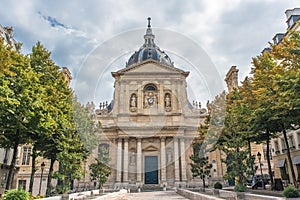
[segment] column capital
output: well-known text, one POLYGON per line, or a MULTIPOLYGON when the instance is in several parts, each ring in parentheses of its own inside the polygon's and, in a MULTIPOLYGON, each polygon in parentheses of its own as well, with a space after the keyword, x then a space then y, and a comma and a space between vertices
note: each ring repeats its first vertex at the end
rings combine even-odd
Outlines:
POLYGON ((166 140, 166 136, 160 136, 161 141, 165 141, 166 140))

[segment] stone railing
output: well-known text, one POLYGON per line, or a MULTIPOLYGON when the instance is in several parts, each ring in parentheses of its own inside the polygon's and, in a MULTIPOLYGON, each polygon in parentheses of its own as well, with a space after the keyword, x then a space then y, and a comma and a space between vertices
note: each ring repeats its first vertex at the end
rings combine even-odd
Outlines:
POLYGON ((223 200, 220 198, 208 195, 203 194, 198 192, 195 192, 183 189, 178 188, 177 191, 178 194, 182 196, 191 200, 223 200))
POLYGON ((65 194, 61 196, 57 196, 44 198, 40 199, 42 200, 74 200, 85 199, 89 197, 93 197, 94 196, 93 200, 109 200, 120 199, 124 197, 126 194, 127 192, 128 191, 123 189, 117 192, 114 192, 101 195, 100 194, 99 190, 86 191, 82 192, 69 194, 65 194))
MULTIPOLYGON (((212 189, 214 195, 207 195, 202 193, 190 191, 185 189, 179 189, 181 188, 177 189, 177 193, 189 199, 194 200, 218 200, 222 199, 233 200, 278 200, 286 200, 286 198, 282 197, 269 196, 263 195, 253 194, 245 192, 237 192, 222 190, 216 190, 212 189)), ((211 189, 206 189, 209 190, 211 189)))

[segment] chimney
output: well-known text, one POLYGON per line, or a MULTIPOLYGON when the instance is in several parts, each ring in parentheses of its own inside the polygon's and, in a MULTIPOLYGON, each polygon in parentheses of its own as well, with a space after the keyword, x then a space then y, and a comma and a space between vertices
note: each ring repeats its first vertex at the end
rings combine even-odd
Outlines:
POLYGON ((231 92, 236 88, 238 87, 238 71, 240 70, 236 69, 236 66, 232 66, 226 75, 225 81, 227 85, 228 91, 231 92))

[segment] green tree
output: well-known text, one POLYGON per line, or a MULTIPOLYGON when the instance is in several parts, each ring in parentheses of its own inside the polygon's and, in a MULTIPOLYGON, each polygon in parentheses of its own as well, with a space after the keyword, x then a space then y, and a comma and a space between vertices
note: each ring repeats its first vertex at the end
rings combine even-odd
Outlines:
POLYGON ((91 181, 97 181, 98 183, 98 188, 101 189, 103 185, 107 180, 109 175, 111 174, 111 170, 108 164, 109 162, 109 150, 107 146, 99 146, 99 152, 101 152, 95 160, 96 162, 91 164, 89 167, 90 171, 91 181))
POLYGON ((190 157, 191 161, 192 159, 191 168, 192 176, 195 177, 199 177, 202 181, 203 187, 203 191, 205 191, 205 179, 208 177, 210 177, 210 172, 213 164, 209 163, 209 159, 207 155, 206 147, 207 146, 202 143, 197 142, 199 143, 193 143, 193 153, 190 157))
POLYGON ((1 127, 0 128, 0 147, 13 149, 13 155, 7 180, 6 189, 11 187, 13 172, 15 165, 18 145, 29 143, 31 136, 36 128, 40 117, 40 115, 35 112, 41 104, 41 100, 37 97, 41 89, 39 86, 39 76, 34 72, 30 66, 28 57, 18 53, 10 48, 5 46, 1 42, 0 46, 1 66, 4 70, 0 74, 0 116, 1 127))
POLYGON ((275 92, 276 104, 273 105, 272 108, 275 114, 273 117, 274 119, 279 120, 279 129, 283 133, 287 149, 287 155, 290 168, 292 176, 293 182, 296 186, 296 178, 291 157, 290 152, 287 136, 287 129, 293 129, 295 126, 300 124, 300 93, 300 58, 299 60, 300 52, 300 32, 290 32, 288 36, 284 38, 280 44, 272 46, 272 54, 277 62, 276 68, 274 68, 273 87, 275 92))
POLYGON ((227 166, 227 171, 224 178, 231 180, 236 180, 236 185, 243 185, 246 181, 246 176, 254 174, 254 158, 249 151, 252 151, 246 146, 248 146, 250 134, 248 127, 248 121, 249 110, 246 104, 243 103, 241 93, 236 89, 229 94, 228 94, 226 102, 227 104, 226 110, 226 114, 223 131, 217 144, 217 148, 221 150, 226 154, 227 158, 222 162, 225 162, 227 166))
MULTIPOLYGON (((272 51, 269 53, 266 52, 259 56, 253 59, 254 70, 253 77, 251 81, 252 89, 252 93, 254 96, 255 102, 250 103, 253 108, 252 120, 251 121, 252 127, 250 127, 260 133, 255 139, 259 142, 265 140, 268 145, 271 138, 276 136, 275 132, 282 132, 284 137, 287 150, 287 155, 289 166, 293 166, 287 136, 286 130, 295 127, 292 125, 299 125, 299 111, 300 105, 299 101, 300 81, 299 76, 300 72, 299 63, 299 57, 300 39, 299 32, 297 32, 288 34, 289 37, 285 37, 280 44, 272 46, 272 51)), ((296 179, 293 167, 290 167, 293 182, 295 183, 296 179)), ((271 174, 269 155, 267 154, 269 173, 271 174)))
POLYGON ((198 177, 202 180, 203 186, 203 191, 205 191, 205 179, 210 176, 210 171, 212 167, 212 165, 209 161, 207 154, 209 151, 207 147, 207 142, 205 142, 205 137, 206 139, 208 135, 208 131, 210 123, 210 115, 207 115, 205 119, 203 125, 201 122, 199 129, 199 136, 198 138, 193 145, 193 154, 189 157, 192 161, 192 163, 190 163, 191 167, 192 176, 194 177, 198 177))
MULTIPOLYGON (((34 172, 36 171, 35 160, 39 155, 50 160, 50 164, 47 185, 46 195, 49 196, 52 188, 51 181, 54 176, 58 179, 58 187, 61 192, 65 192, 70 189, 70 183, 75 179, 80 179, 83 173, 80 166, 81 162, 85 160, 87 156, 87 148, 93 148, 92 145, 86 146, 83 145, 83 141, 77 136, 81 135, 88 134, 87 128, 87 124, 91 125, 92 118, 88 116, 86 110, 83 109, 77 101, 64 76, 61 69, 51 58, 51 54, 39 41, 32 49, 32 53, 30 55, 30 63, 31 67, 40 77, 40 84, 43 89, 39 95, 43 102, 42 107, 38 111, 42 113, 42 117, 39 121, 38 126, 31 138, 33 147, 32 172, 31 174, 30 189, 33 185, 34 172), (55 161, 59 161, 59 171, 54 174, 53 169, 55 161)), ((95 137, 93 137, 95 130, 90 130, 94 132, 85 137, 90 137, 95 142, 95 137)))
POLYGON ((51 58, 51 53, 46 49, 43 46, 39 41, 33 48, 32 46, 32 53, 29 55, 30 59, 30 65, 34 72, 39 75, 39 85, 43 88, 39 93, 38 97, 42 100, 42 104, 37 111, 41 117, 38 122, 38 126, 31 138, 31 144, 33 145, 32 162, 32 170, 30 182, 29 191, 32 191, 34 179, 34 174, 36 170, 36 157, 41 156, 50 159, 50 168, 48 176, 48 181, 47 188, 51 186, 48 185, 51 181, 53 170, 53 165, 59 152, 57 151, 58 144, 61 140, 63 134, 66 129, 74 129, 72 125, 72 103, 73 93, 66 82, 59 66, 57 66, 51 58))
POLYGON ((98 139, 96 134, 100 131, 100 126, 99 124, 94 121, 96 121, 95 116, 93 112, 93 109, 89 111, 89 108, 86 108, 78 102, 76 98, 74 98, 73 103, 73 112, 74 120, 77 132, 86 149, 91 153, 96 147, 98 143, 98 139))

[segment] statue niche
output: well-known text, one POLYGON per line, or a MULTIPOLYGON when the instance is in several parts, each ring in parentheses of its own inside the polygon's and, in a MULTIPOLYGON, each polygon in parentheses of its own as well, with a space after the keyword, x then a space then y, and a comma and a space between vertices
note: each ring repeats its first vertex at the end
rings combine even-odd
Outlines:
POLYGON ((130 111, 132 112, 136 112, 137 106, 137 97, 135 93, 133 93, 130 98, 130 111))
POLYGON ((164 100, 165 102, 165 110, 168 112, 172 111, 171 110, 171 105, 172 107, 171 102, 171 97, 170 93, 166 93, 165 96, 164 100))

